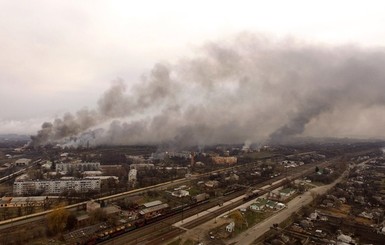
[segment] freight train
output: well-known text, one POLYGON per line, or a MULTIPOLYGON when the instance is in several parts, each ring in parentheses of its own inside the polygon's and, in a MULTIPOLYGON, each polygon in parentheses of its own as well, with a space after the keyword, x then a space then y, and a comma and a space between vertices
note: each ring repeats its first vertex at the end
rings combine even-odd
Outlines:
POLYGON ((259 196, 260 194, 260 190, 258 189, 255 190, 247 192, 243 198, 244 201, 248 201, 254 198, 259 196))
POLYGON ((174 215, 188 210, 205 203, 209 202, 209 195, 205 194, 199 194, 199 198, 193 199, 194 201, 192 203, 181 205, 171 209, 165 208, 165 212, 161 215, 154 217, 148 218, 142 217, 130 223, 119 225, 114 227, 110 227, 102 230, 98 232, 91 238, 86 241, 76 243, 76 245, 93 245, 110 239, 121 235, 128 232, 144 226, 174 215))

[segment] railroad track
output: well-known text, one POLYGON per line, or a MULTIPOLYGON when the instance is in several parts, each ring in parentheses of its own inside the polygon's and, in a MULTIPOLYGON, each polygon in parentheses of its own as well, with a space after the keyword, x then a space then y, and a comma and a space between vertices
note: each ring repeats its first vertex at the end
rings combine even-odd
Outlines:
MULTIPOLYGON (((43 212, 0 222, 0 229, 2 232, 9 229, 14 229, 20 226, 24 226, 33 222, 44 222, 46 215, 53 210, 43 212)), ((98 199, 101 200, 113 200, 152 189, 164 188, 168 185, 174 185, 182 183, 190 180, 180 179, 153 186, 147 187, 123 193, 118 194, 98 199)), ((152 240, 145 233, 154 233, 154 228, 150 225, 146 226, 136 230, 143 230, 136 235, 134 231, 121 235, 122 236, 129 236, 134 239, 138 239, 144 242, 144 238, 152 240)), ((205 210, 209 209, 218 204, 215 202, 211 202, 205 206, 200 206, 184 212, 183 211, 185 218, 205 210)), ((174 218, 170 217, 165 220, 160 221, 155 223, 157 227, 155 230, 163 229, 181 220, 181 218, 174 218)), ((280 184, 286 178, 276 177, 260 183, 255 187, 257 188, 274 183, 280 184)), ((192 224, 188 227, 193 227, 205 222, 214 216, 220 215, 220 212, 227 212, 225 211, 217 211, 212 214, 207 214, 207 218, 203 218, 196 221, 194 225, 192 224)), ((300 174, 293 175, 292 179, 302 175, 306 175, 308 172, 313 171, 314 164, 304 165, 300 174)), ((233 199, 246 193, 244 189, 231 194, 223 198, 224 201, 233 199)), ((79 209, 85 202, 67 206, 66 207, 67 209, 72 210, 79 209)), ((236 202, 234 203, 223 208, 233 208, 243 203, 241 202, 236 202)), ((297 168, 288 170, 286 174, 291 174, 295 171, 299 171, 301 169, 297 168)), ((116 244, 120 244, 114 241, 119 237, 110 240, 106 243, 101 244, 107 244, 113 240, 116 244)), ((176 217, 180 217, 181 214, 177 214, 176 217)), ((121 244, 128 244, 126 242, 121 244)), ((322 164, 318 165, 322 167, 322 164)))
MULTIPOLYGON (((191 181, 191 179, 183 178, 154 185, 124 192, 108 196, 98 198, 95 200, 103 202, 108 203, 130 196, 140 194, 149 190, 162 190, 170 187, 171 186, 180 185, 191 181)), ((32 214, 18 217, 1 221, 0 222, 0 231, 2 232, 7 229, 12 227, 16 227, 20 225, 31 224, 31 223, 40 222, 40 220, 44 220, 47 214, 51 213, 54 210, 48 210, 41 212, 32 214)), ((228 171, 233 169, 237 169, 243 167, 243 165, 238 165, 240 166, 235 166, 217 170, 195 176, 193 178, 201 178, 209 175, 213 173, 219 173, 228 171)), ((83 210, 87 202, 82 202, 65 206, 64 208, 71 211, 83 210)))
POLYGON ((166 233, 149 240, 148 239, 146 245, 158 245, 164 243, 164 242, 169 240, 182 234, 185 232, 184 230, 177 228, 174 229, 166 233))
MULTIPOLYGON (((121 244, 125 244, 129 245, 134 244, 151 244, 151 241, 167 241, 184 232, 184 229, 191 229, 204 223, 222 214, 239 206, 244 203, 244 199, 240 199, 219 209, 208 213, 182 226, 182 228, 177 232, 170 228, 171 225, 182 220, 182 214, 179 213, 172 216, 129 232, 101 243, 102 244, 109 244, 112 242, 117 245, 121 244)), ((286 178, 278 177, 259 183, 255 188, 259 188, 268 185, 272 185, 261 191, 259 196, 265 194, 265 193, 283 185, 286 178)), ((217 205, 217 201, 213 201, 206 204, 201 205, 186 211, 184 211, 184 218, 190 217, 205 210, 207 210, 217 205)), ((311 164, 310 166, 304 166, 301 172, 296 174, 292 173, 300 169, 292 169, 287 172, 289 174, 293 174, 291 179, 295 179, 308 174, 313 171, 315 164, 311 164)), ((222 197, 224 202, 234 199, 245 194, 245 190, 241 190, 224 197, 222 197)), ((318 166, 325 166, 331 163, 324 162, 326 163, 318 164, 318 166)))

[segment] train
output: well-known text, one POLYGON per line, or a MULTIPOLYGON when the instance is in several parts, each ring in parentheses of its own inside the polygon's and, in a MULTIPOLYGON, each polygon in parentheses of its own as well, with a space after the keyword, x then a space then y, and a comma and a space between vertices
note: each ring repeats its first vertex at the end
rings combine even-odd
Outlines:
POLYGON ((74 245, 92 245, 100 243, 139 228, 149 224, 154 223, 161 220, 179 213, 186 211, 195 207, 209 202, 209 195, 205 194, 203 195, 201 194, 198 199, 193 199, 193 203, 185 204, 169 209, 165 209, 165 213, 161 215, 149 218, 142 217, 132 222, 111 227, 101 230, 89 239, 85 241, 75 243, 74 245))
POLYGON ((227 188, 223 194, 223 196, 226 196, 234 193, 241 190, 246 189, 244 188, 246 187, 237 185, 235 186, 231 186, 228 188, 227 188))
POLYGON ((254 198, 259 196, 260 195, 260 191, 259 189, 255 189, 257 190, 250 191, 245 194, 243 198, 244 201, 248 201, 254 198))

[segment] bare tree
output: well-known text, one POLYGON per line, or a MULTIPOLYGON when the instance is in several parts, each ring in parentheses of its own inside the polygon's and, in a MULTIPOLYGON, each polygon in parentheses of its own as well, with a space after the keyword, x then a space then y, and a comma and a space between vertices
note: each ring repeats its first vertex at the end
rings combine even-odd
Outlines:
POLYGON ((67 224, 67 220, 69 215, 70 214, 68 210, 62 207, 61 207, 54 210, 49 214, 47 216, 47 227, 49 234, 56 234, 65 230, 67 224))

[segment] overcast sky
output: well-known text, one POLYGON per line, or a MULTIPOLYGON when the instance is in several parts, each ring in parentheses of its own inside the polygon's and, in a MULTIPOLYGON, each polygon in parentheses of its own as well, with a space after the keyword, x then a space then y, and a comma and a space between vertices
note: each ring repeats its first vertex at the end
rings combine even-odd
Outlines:
POLYGON ((85 108, 94 109, 97 105, 98 98, 111 86, 111 82, 119 78, 130 86, 141 81, 141 76, 149 72, 156 62, 173 63, 190 56, 200 47, 208 42, 222 40, 242 32, 261 33, 273 39, 292 38, 313 44, 328 45, 353 45, 365 48, 382 47, 385 42, 385 18, 383 1, 312 1, 306 0, 258 1, 252 0, 220 1, 116 1, 112 0, 72 1, 39 0, 31 1, 0 0, 0 85, 0 133, 35 133, 44 121, 51 121, 67 112, 73 112, 85 108))

